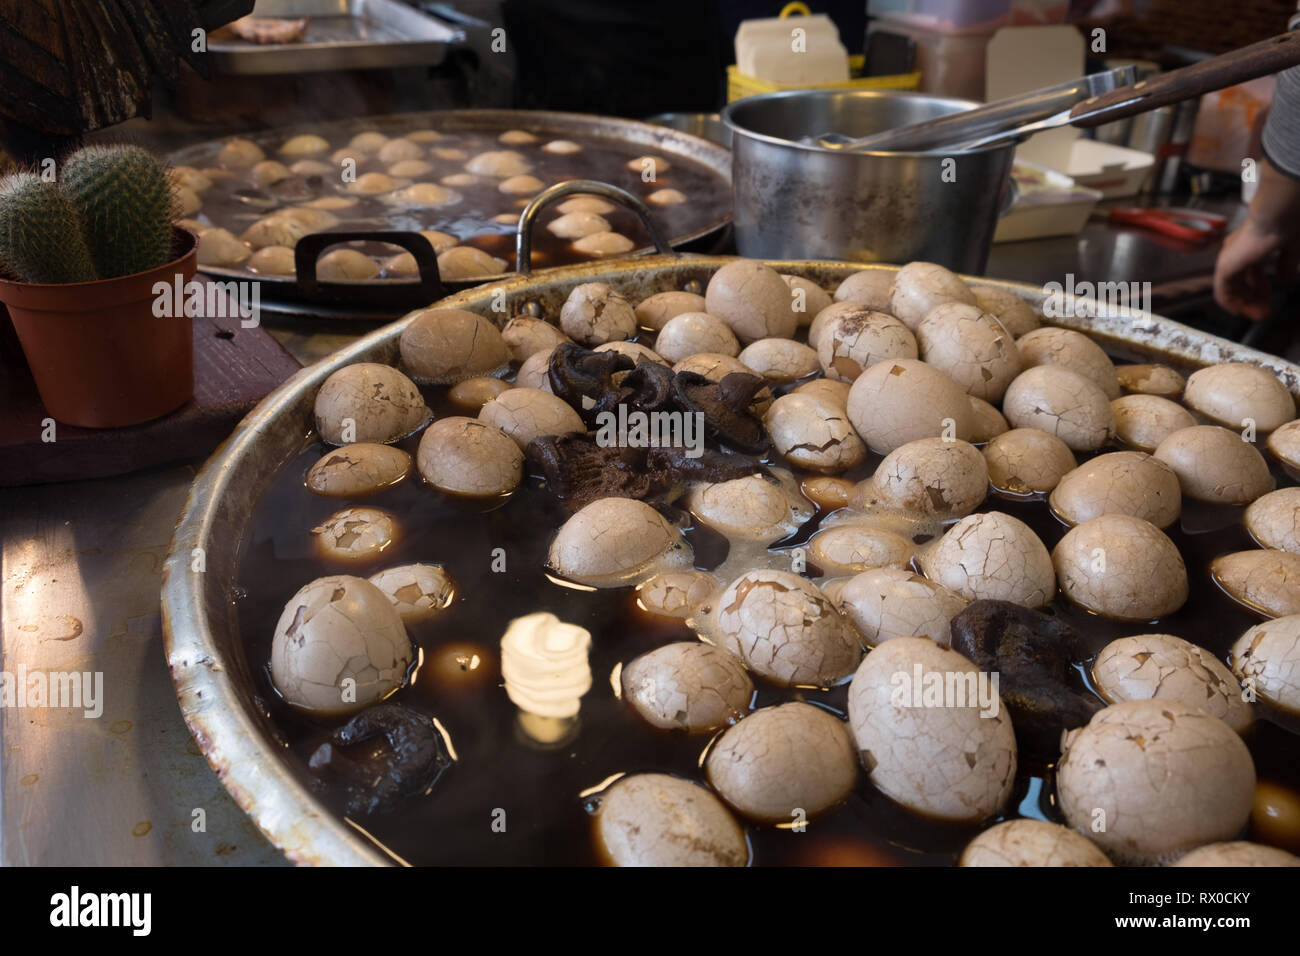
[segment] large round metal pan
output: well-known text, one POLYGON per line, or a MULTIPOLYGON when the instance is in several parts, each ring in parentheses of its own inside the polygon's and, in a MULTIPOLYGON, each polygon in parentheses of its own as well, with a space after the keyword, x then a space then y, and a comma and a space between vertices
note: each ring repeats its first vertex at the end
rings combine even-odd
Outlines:
MULTIPOLYGON (((419 129, 433 129, 443 133, 493 132, 522 128, 543 137, 594 139, 667 158, 692 161, 709 171, 711 195, 697 206, 701 212, 694 214, 682 206, 685 225, 667 237, 673 247, 705 243, 722 232, 730 223, 731 151, 709 140, 668 127, 627 119, 578 113, 484 109, 438 111, 382 115, 249 133, 244 137, 267 149, 299 133, 314 133, 338 143, 359 132, 372 129, 393 136, 419 129)), ((383 278, 363 281, 322 283, 314 293, 305 294, 294 276, 264 276, 242 268, 202 266, 203 273, 225 280, 259 281, 265 306, 274 309, 294 304, 306 304, 336 317, 393 318, 412 306, 443 294, 502 278, 486 276, 442 283, 436 296, 426 295, 418 278, 383 278), (385 300, 406 302, 402 308, 385 310, 385 300)), ((166 157, 173 166, 211 167, 225 140, 210 140, 183 148, 166 157)), ((632 251, 632 255, 652 251, 646 248, 632 251)))
MULTIPOLYGON (((303 438, 312 429, 314 397, 324 380, 338 368, 358 362, 396 363, 400 336, 409 316, 373 332, 330 357, 299 372, 257 405, 197 474, 165 562, 162 598, 165 649, 182 712, 193 736, 230 793, 272 843, 295 862, 307 864, 374 865, 398 862, 367 838, 363 830, 328 811, 294 775, 255 695, 250 663, 244 656, 231 593, 247 523, 282 463, 301 449, 303 438)), ((540 271, 529 277, 518 276, 454 295, 440 304, 493 316, 492 304, 502 290, 513 315, 532 301, 553 317, 576 284, 592 281, 607 282, 633 300, 706 280, 733 257, 658 255, 540 271)), ((1134 310, 1055 322, 1099 337, 1110 349, 1134 359, 1165 360, 1192 367, 1230 361, 1257 364, 1276 374, 1300 398, 1300 367, 1150 313, 1134 310)), ((769 261, 781 273, 802 275, 830 289, 864 265, 853 263, 769 261)), ((970 277, 972 285, 1004 287, 1040 308, 1045 297, 1041 289, 1025 285, 970 277)), ((895 272, 891 265, 864 267, 895 272)))

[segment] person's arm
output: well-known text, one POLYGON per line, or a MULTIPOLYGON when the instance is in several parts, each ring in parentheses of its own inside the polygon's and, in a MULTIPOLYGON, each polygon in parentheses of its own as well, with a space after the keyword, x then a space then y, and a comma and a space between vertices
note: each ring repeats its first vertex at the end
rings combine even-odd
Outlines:
MULTIPOLYGON (((1258 321, 1268 316, 1271 284, 1266 264, 1273 253, 1278 252, 1276 275, 1281 282, 1292 281, 1300 264, 1300 180, 1281 172, 1268 157, 1266 148, 1266 156, 1259 164, 1258 189, 1250 205, 1247 220, 1226 238, 1217 260, 1214 277, 1215 300, 1228 311, 1258 321)), ((1300 164, 1300 149, 1289 158, 1300 164)))
MULTIPOLYGON (((1300 263, 1300 67, 1280 72, 1262 135, 1263 158, 1258 165, 1259 187, 1250 205, 1247 221, 1226 238, 1215 267, 1214 295, 1220 305, 1231 312, 1259 321, 1268 315, 1271 285, 1266 263, 1277 252, 1276 275, 1281 282, 1293 281, 1300 263)), ((1300 27, 1300 13, 1289 22, 1289 29, 1300 27)))

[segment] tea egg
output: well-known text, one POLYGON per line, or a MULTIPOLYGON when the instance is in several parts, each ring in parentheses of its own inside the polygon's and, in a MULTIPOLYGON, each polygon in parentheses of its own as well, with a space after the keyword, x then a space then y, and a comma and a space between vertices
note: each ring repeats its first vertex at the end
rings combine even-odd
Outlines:
POLYGON ((709 751, 703 767, 710 783, 727 802, 745 816, 763 823, 791 823, 819 814, 847 798, 858 778, 858 767, 852 739, 842 720, 825 710, 806 703, 796 701, 758 709, 723 733, 709 751))
POLYGON ((921 637, 898 637, 881 644, 868 654, 854 676, 849 689, 848 710, 855 745, 870 782, 890 799, 923 816, 963 823, 979 823, 994 816, 1003 809, 1014 789, 1017 760, 1016 741, 1009 716, 996 693, 982 705, 975 691, 963 699, 926 700, 927 674, 939 677, 939 686, 955 684, 944 675, 972 676, 954 686, 976 687, 978 672, 973 664, 956 652, 921 637), (909 679, 906 687, 899 680, 900 673, 909 679))
POLYGON ((270 671, 274 686, 287 703, 296 708, 329 717, 349 715, 387 697, 403 685, 414 652, 397 610, 382 591, 363 578, 336 574, 317 579, 302 587, 287 603, 277 623, 272 641, 270 671))
POLYGON ((1170 699, 1122 701, 1097 712, 1085 727, 1067 731, 1057 773, 1057 792, 1060 806, 1070 826, 1084 834, 1120 864, 1135 865, 1166 863, 1200 845, 1235 838, 1249 819, 1256 777, 1250 752, 1237 733, 1207 711, 1170 699))

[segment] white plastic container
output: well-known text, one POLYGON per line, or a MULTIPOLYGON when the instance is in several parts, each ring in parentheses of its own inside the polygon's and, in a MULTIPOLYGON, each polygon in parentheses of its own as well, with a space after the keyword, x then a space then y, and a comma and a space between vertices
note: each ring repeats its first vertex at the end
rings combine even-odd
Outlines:
POLYGON ((1022 160, 1016 160, 1012 174, 1019 193, 1010 210, 999 219, 994 238, 994 243, 1079 234, 1102 196, 1100 191, 1082 186, 1062 172, 1022 160))
POLYGON ((846 82, 849 78, 848 52, 840 41, 838 31, 833 22, 824 15, 769 18, 743 21, 734 40, 736 64, 741 73, 771 83, 806 86, 818 84, 846 82))
POLYGON ((1133 196, 1139 193, 1154 167, 1155 158, 1152 154, 1096 140, 1079 138, 1072 144, 1069 162, 1065 171, 1077 184, 1097 190, 1107 199, 1133 196))

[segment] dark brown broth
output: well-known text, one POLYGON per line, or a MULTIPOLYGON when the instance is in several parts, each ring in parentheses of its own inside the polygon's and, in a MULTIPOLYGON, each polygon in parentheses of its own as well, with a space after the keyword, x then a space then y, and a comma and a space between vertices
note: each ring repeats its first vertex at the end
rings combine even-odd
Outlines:
MULTIPOLYGON (((417 561, 444 564, 457 584, 457 599, 444 614, 409 629, 426 660, 414 683, 391 698, 438 718, 447 729, 459 758, 427 797, 411 800, 394 814, 357 821, 382 844, 412 864, 598 864, 585 792, 618 772, 665 771, 702 781, 701 758, 710 738, 653 731, 614 695, 609 677, 615 666, 670 641, 695 639, 686 625, 646 613, 637 606, 632 589, 586 592, 559 586, 542 571, 550 540, 568 513, 533 476, 505 502, 478 505, 435 492, 414 476, 399 485, 355 502, 314 496, 303 488, 303 475, 325 450, 314 440, 285 465, 252 516, 238 582, 246 593, 238 605, 242 638, 272 721, 288 743, 288 764, 307 781, 306 758, 339 722, 317 723, 280 703, 265 671, 276 621, 292 594, 311 579, 330 573, 371 574, 384 567, 417 561), (495 664, 500 637, 514 617, 544 610, 591 630, 593 687, 583 698, 578 736, 562 748, 548 751, 529 741, 516 724, 516 711, 497 678, 461 691, 435 685, 429 658, 439 647, 469 640, 495 664), (404 537, 378 560, 352 567, 329 564, 315 556, 310 530, 331 513, 354 504, 384 508, 399 516, 404 537), (507 571, 490 570, 496 548, 505 549, 507 571), (505 810, 505 833, 491 828, 496 810, 505 810)), ((951 865, 979 827, 955 826, 921 818, 880 795, 862 776, 849 799, 799 833, 779 828, 749 827, 755 865, 951 865)), ((1188 602, 1172 616, 1150 623, 1126 624, 1101 618, 1058 597, 1047 610, 1065 619, 1083 634, 1089 657, 1077 662, 1081 688, 1092 656, 1114 638, 1167 631, 1224 657, 1237 636, 1260 619, 1231 601, 1210 581, 1208 565, 1219 554, 1255 547, 1240 524, 1241 509, 1184 501, 1182 519, 1167 531, 1185 559, 1191 584, 1188 602)), ((1300 747, 1294 734, 1263 718, 1248 739, 1259 776, 1300 790, 1300 747)), ((1015 792, 1002 819, 1023 816, 1057 820, 1050 769, 1021 762, 1015 792)), ((1041 500, 1011 501, 991 496, 981 510, 999 509, 1028 523, 1051 551, 1067 530, 1041 500)), ((793 692, 759 682, 756 707, 802 698, 844 715, 848 685, 818 692, 793 692)), ((710 569, 723 558, 711 531, 690 529, 700 568, 710 569)), ((445 401, 445 389, 430 389, 425 397, 438 416, 464 413, 445 401)), ((844 477, 858 480, 869 476, 881 459, 876 454, 844 477)), ((783 547, 807 540, 824 514, 820 513, 783 547)), ((342 794, 326 789, 321 797, 341 814, 342 794)), ((402 443, 414 456, 419 437, 402 443)))
MULTIPOLYGON (((554 155, 540 149, 549 138, 543 135, 535 144, 506 146, 498 143, 494 134, 450 133, 434 143, 420 144, 434 170, 406 182, 438 182, 443 177, 464 171, 468 159, 484 151, 515 150, 534 164, 530 172, 548 186, 567 179, 593 179, 619 186, 644 200, 657 189, 674 188, 687 195, 685 204, 651 208, 657 226, 666 238, 692 234, 730 214, 730 193, 724 180, 703 164, 677 156, 666 157, 671 167, 648 183, 624 164, 650 150, 636 145, 591 137, 569 137, 584 149, 573 155, 554 155), (441 160, 428 152, 434 148, 458 148, 468 153, 465 160, 441 160)), ((345 196, 359 200, 352 208, 331 211, 341 222, 325 231, 442 231, 507 261, 507 270, 514 270, 514 226, 493 221, 494 215, 522 212, 516 197, 498 191, 499 179, 487 179, 472 186, 453 187, 464 199, 439 208, 385 203, 382 197, 349 193, 338 177, 294 176, 264 191, 302 188, 311 192, 308 198, 285 202, 276 208, 286 208, 326 196, 345 196)), ((220 179, 202 195, 204 205, 197 217, 238 235, 273 209, 253 208, 232 195, 237 191, 255 187, 249 178, 236 172, 236 176, 220 179)), ((533 229, 532 263, 535 269, 591 260, 573 248, 571 241, 554 236, 545 226, 561 215, 556 202, 541 212, 533 229)), ((628 237, 637 249, 650 245, 650 239, 636 214, 621 206, 604 216, 612 230, 628 237)), ((385 171, 393 164, 357 154, 356 176, 385 171)), ((356 249, 381 259, 403 250, 383 243, 356 243, 356 249)), ((266 149, 267 157, 292 165, 294 160, 278 156, 278 141, 266 149)), ((346 140, 331 143, 331 152, 346 145, 346 140)), ((316 159, 329 163, 329 152, 316 159)))

